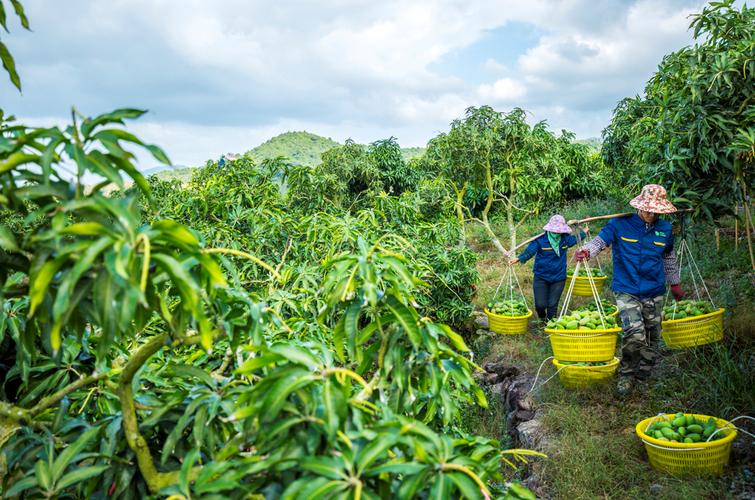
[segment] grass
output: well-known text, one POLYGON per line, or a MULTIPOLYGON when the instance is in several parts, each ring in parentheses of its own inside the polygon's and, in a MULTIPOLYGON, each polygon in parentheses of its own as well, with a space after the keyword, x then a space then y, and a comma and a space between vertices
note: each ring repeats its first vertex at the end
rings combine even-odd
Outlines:
MULTIPOLYGON (((616 398, 613 385, 586 391, 567 391, 555 378, 537 390, 535 396, 543 411, 551 452, 549 458, 538 463, 538 472, 546 494, 554 498, 733 498, 729 488, 733 481, 739 483, 738 490, 752 491, 755 487, 753 476, 747 473, 747 463, 735 463, 722 478, 698 477, 677 478, 657 472, 649 466, 644 449, 634 433, 634 426, 639 420, 663 411, 689 411, 726 418, 755 413, 755 310, 755 273, 750 272, 746 244, 735 250, 733 242, 723 238, 720 251, 716 252, 713 228, 699 224, 688 240, 715 303, 727 309, 724 342, 694 349, 666 351, 651 380, 631 397, 625 400, 616 398)), ((551 353, 547 338, 533 322, 529 334, 522 336, 498 336, 486 342, 476 357, 478 361, 504 359, 532 373, 551 353)), ((479 256, 478 268, 481 280, 475 302, 478 309, 491 300, 506 266, 506 259, 489 244, 482 228, 469 226, 472 244, 479 256)), ((621 212, 628 209, 612 202, 584 202, 565 208, 561 213, 568 219, 603 213, 621 212)), ((499 438, 506 435, 504 422, 490 415, 470 415, 469 424, 475 432, 499 438)), ((526 297, 532 308, 532 263, 514 267, 526 297)), ((519 233, 519 240, 538 233, 550 214, 544 214, 525 223, 519 233)), ((688 273, 682 273, 682 284, 688 293, 692 292, 688 273)), ((555 370, 546 362, 540 380, 548 378, 555 370)), ((610 275, 610 257, 601 262, 610 275)), ((601 225, 590 226, 592 234, 597 234, 601 225)), ((503 226, 496 226, 496 233, 506 235, 503 226)), ((603 295, 611 297, 610 290, 603 295)))

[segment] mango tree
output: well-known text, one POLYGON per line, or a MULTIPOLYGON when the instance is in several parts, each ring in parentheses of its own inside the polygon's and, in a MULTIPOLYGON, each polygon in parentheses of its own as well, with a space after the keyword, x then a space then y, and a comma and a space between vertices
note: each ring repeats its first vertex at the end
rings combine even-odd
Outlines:
POLYGON ((732 0, 711 3, 695 16, 690 24, 696 43, 664 57, 657 71, 648 82, 643 96, 623 100, 616 109, 611 124, 603 131, 605 160, 621 172, 634 173, 635 184, 653 182, 666 184, 678 206, 693 208, 694 214, 712 218, 734 211, 735 206, 743 204, 752 264, 755 269, 755 260, 752 255, 750 206, 752 202, 753 182, 752 172, 755 161, 755 110, 753 76, 755 72, 755 9, 744 5, 738 8, 732 0))
POLYGON ((504 254, 516 247, 517 229, 529 215, 536 213, 547 203, 556 203, 570 198, 596 194, 603 185, 591 171, 598 171, 587 147, 573 143, 573 135, 565 132, 558 138, 541 122, 532 127, 526 122, 526 111, 517 108, 508 113, 501 113, 488 106, 468 108, 464 118, 452 122, 450 131, 437 136, 429 142, 426 161, 453 186, 456 194, 455 203, 457 216, 462 223, 467 220, 476 220, 483 226, 497 249, 504 254), (491 226, 490 213, 500 203, 505 215, 509 239, 509 251, 505 248, 491 226), (485 192, 485 201, 479 217, 473 216, 469 208, 464 206, 464 195, 470 188, 485 192))

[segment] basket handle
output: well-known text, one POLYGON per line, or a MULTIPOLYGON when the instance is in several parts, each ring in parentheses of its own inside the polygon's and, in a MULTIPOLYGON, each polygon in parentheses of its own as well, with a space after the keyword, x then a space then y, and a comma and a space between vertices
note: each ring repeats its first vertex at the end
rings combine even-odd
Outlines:
MULTIPOLYGON (((554 356, 550 356, 545 358, 541 364, 537 372, 531 388, 527 394, 529 394, 535 389, 541 369, 547 361, 554 358, 554 356)), ((540 388, 556 376, 561 371, 567 367, 563 366, 557 370, 554 374, 540 384, 540 388)))
POLYGON ((641 438, 642 442, 645 444, 658 449, 667 450, 680 451, 684 452, 691 451, 698 451, 706 449, 704 448, 676 448, 666 447, 652 443, 649 442, 644 439, 641 438))

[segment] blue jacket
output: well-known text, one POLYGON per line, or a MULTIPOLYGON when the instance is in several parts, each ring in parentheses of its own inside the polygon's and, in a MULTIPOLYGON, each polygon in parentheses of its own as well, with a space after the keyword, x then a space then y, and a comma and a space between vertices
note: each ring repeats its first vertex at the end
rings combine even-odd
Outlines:
MULTIPOLYGON (((522 253, 517 257, 522 264, 535 255, 534 275, 546 281, 551 282, 562 281, 566 279, 566 264, 568 248, 577 244, 577 238, 573 235, 562 235, 560 255, 556 255, 546 234, 544 234, 530 243, 522 253)), ((585 233, 581 232, 580 237, 584 237, 585 233)))
POLYGON ((656 297, 665 294, 665 276, 663 257, 673 250, 674 240, 671 224, 667 221, 658 219, 653 225, 649 226, 636 214, 629 216, 611 220, 598 235, 605 243, 613 248, 613 276, 612 289, 616 292, 626 293, 642 298, 656 297))

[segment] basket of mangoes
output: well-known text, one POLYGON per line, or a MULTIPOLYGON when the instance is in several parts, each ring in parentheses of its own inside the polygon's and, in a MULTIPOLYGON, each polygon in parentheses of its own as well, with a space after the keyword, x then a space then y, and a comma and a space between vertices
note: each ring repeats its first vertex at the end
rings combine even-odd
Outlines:
POLYGON ((579 268, 575 276, 574 270, 567 271, 567 279, 575 281, 572 294, 576 296, 589 297, 593 295, 590 283, 592 281, 598 294, 600 294, 604 284, 607 279, 606 275, 599 269, 590 269, 590 276, 588 276, 588 271, 584 268, 579 268))
POLYGON ((622 329, 617 325, 616 316, 601 315, 599 311, 591 311, 575 310, 570 313, 549 321, 544 331, 549 337, 554 356, 559 361, 595 362, 600 361, 611 361, 614 357, 616 347, 617 335, 622 329))
POLYGON ((664 305, 662 315, 662 337, 666 345, 671 348, 684 348, 698 346, 720 341, 723 339, 723 315, 726 309, 720 308, 715 308, 712 303, 700 300, 680 300, 680 301, 664 305))
POLYGON ((521 334, 527 333, 528 319, 532 316, 532 312, 522 297, 517 299, 512 299, 500 300, 488 303, 484 311, 488 318, 489 328, 492 332, 510 335, 521 334))

